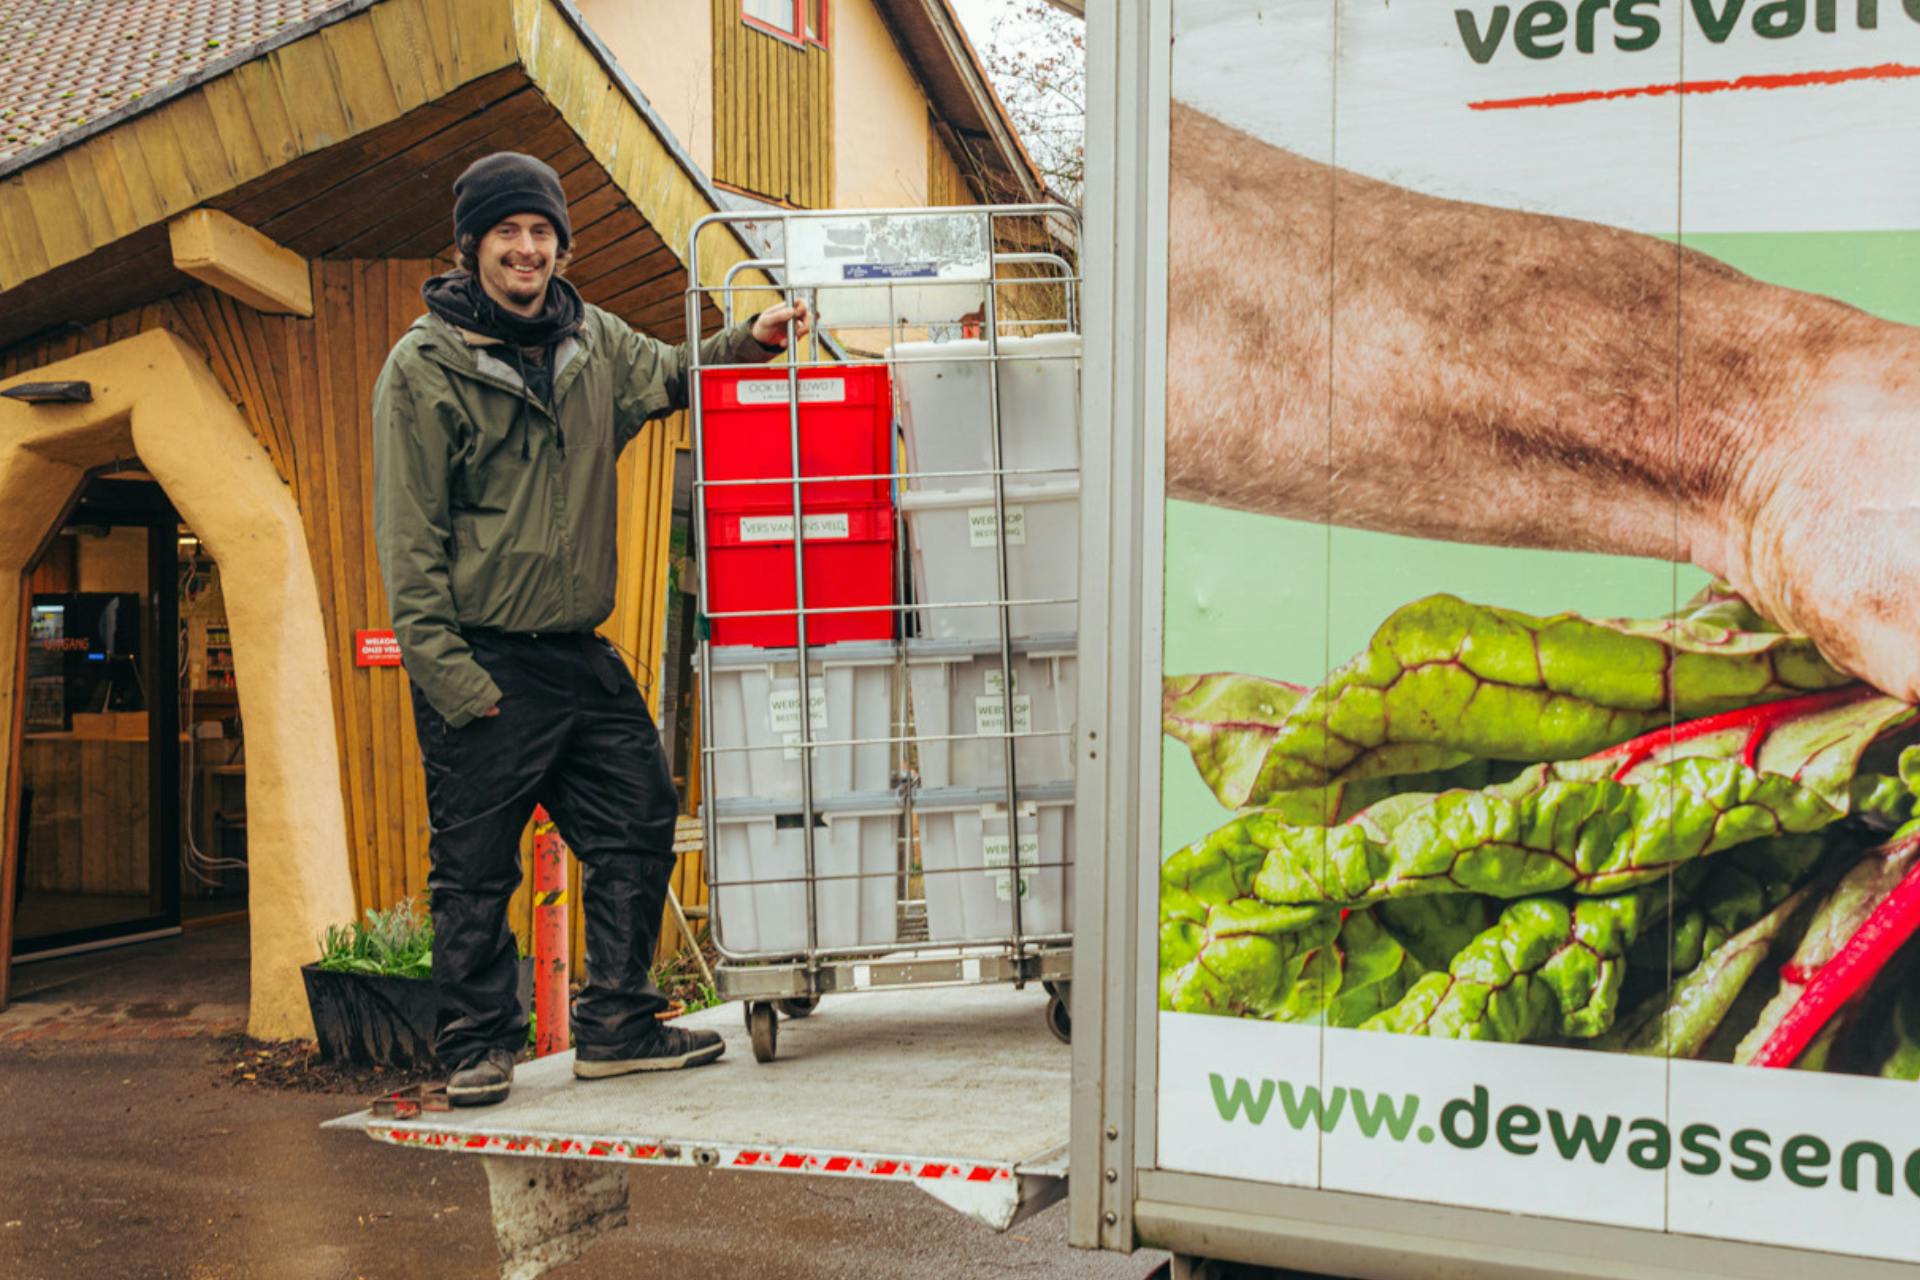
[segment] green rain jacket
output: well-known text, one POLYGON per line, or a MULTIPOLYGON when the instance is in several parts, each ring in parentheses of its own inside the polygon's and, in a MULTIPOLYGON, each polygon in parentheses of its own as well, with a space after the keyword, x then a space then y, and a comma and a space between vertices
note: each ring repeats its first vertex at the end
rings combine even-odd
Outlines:
MULTIPOLYGON (((527 394, 503 344, 428 314, 415 321, 387 358, 373 391, 374 533, 393 623, 407 673, 451 727, 465 725, 498 702, 500 691, 472 654, 462 630, 589 632, 611 614, 616 589, 616 457, 646 422, 688 406, 688 349, 649 338, 589 304, 577 334, 561 341, 554 354, 553 412, 527 394)), ((701 344, 701 364, 764 362, 771 351, 752 338, 749 323, 723 330, 701 344)))

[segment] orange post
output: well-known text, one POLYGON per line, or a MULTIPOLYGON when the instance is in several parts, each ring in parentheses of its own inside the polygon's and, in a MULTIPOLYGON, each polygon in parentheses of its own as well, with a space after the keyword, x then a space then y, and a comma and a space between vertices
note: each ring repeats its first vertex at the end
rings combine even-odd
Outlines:
POLYGON ((536 1037, 535 1057, 564 1051, 570 1047, 569 1004, 569 947, 567 899, 567 848, 544 807, 537 807, 534 816, 533 861, 533 936, 536 1037))

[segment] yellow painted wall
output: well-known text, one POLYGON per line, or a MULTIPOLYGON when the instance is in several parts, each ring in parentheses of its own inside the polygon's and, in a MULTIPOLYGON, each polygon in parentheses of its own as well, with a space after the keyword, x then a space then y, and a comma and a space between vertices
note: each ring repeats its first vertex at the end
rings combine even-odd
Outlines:
POLYGON ((832 11, 831 38, 834 46, 835 204, 844 208, 925 206, 928 189, 928 151, 927 104, 871 0, 837 0, 832 11))
POLYGON ((679 142, 705 173, 713 173, 713 29, 706 6, 697 0, 580 0, 579 7, 593 31, 599 35, 679 142))

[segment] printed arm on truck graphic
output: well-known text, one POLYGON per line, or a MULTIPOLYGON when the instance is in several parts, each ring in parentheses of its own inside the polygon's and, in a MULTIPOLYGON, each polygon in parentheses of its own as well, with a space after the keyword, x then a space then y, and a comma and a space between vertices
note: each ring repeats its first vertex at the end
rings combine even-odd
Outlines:
POLYGON ((1435 198, 1302 159, 1176 102, 1172 110, 1167 471, 1170 496, 1244 510, 1435 539, 1688 560, 1725 579, 1779 625, 1812 636, 1835 663, 1900 697, 1920 701, 1920 330, 1875 318, 1829 299, 1759 282, 1690 249, 1603 225, 1435 198))

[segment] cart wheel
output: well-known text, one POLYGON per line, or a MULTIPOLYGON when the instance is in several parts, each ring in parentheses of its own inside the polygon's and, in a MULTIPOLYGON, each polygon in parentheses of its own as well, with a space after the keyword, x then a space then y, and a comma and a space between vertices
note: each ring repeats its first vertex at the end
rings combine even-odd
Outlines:
POLYGON ((757 1062, 766 1063, 771 1062, 776 1058, 778 1021, 774 1005, 763 1002, 757 1002, 744 1005, 746 1026, 749 1033, 753 1054, 757 1062))
POLYGON ((781 999, 775 1002, 776 1008, 790 1018, 798 1019, 807 1017, 818 1008, 820 1000, 819 995, 805 997, 781 999))
POLYGON ((1070 1004, 1071 982, 1063 982, 1049 985, 1050 995, 1045 1015, 1048 1028, 1062 1043, 1071 1043, 1071 1011, 1070 1004))

